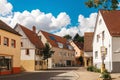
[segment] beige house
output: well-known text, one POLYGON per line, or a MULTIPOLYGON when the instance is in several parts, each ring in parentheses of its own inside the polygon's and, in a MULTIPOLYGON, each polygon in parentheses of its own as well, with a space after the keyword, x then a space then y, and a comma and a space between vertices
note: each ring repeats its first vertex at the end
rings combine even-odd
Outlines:
POLYGON ((83 43, 76 41, 70 41, 71 46, 74 48, 75 52, 76 65, 79 65, 77 66, 84 65, 82 63, 84 62, 80 62, 79 58, 80 58, 81 55, 83 58, 84 54, 83 47, 84 47, 84 43, 83 43))
POLYGON ((0 75, 8 74, 12 74, 19 73, 20 71, 20 49, 21 35, 18 33, 13 29, 2 21, 0 19, 0 75))
POLYGON ((93 37, 94 33, 92 32, 85 32, 84 35, 84 65, 85 67, 90 66, 93 64, 93 59, 92 61, 93 57, 92 53, 93 51, 92 43, 93 41, 93 37))
POLYGON ((19 24, 18 23, 15 27, 15 30, 20 34, 22 35, 21 40, 21 66, 23 70, 28 71, 33 71, 43 69, 44 66, 41 64, 43 64, 41 55, 41 51, 44 46, 43 45, 43 44, 36 33, 36 29, 33 25, 33 29, 31 30, 19 24))
POLYGON ((41 39, 41 40, 45 45, 45 43, 49 43, 50 46, 53 51, 55 51, 51 58, 50 60, 49 58, 48 64, 48 68, 56 67, 63 66, 71 66, 75 65, 75 53, 73 49, 73 48, 66 39, 59 36, 48 33, 44 31, 40 30, 38 33, 38 34, 41 39))

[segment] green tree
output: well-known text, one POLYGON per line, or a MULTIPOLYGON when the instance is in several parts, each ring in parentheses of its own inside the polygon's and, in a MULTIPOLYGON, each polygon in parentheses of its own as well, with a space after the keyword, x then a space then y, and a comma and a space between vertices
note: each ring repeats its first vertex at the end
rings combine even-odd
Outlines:
POLYGON ((81 56, 79 57, 80 65, 83 66, 84 62, 83 57, 81 56))
POLYGON ((64 36, 62 37, 68 39, 72 39, 72 38, 69 34, 64 36))
POLYGON ((50 58, 54 52, 55 51, 52 51, 49 44, 47 43, 45 43, 45 47, 43 49, 43 56, 45 61, 47 58, 47 67, 48 65, 48 58, 50 58))
POLYGON ((73 41, 84 42, 84 37, 79 35, 78 33, 74 36, 73 41))
POLYGON ((89 0, 85 2, 85 5, 90 8, 94 7, 95 8, 100 8, 110 10, 116 10, 118 8, 118 4, 119 4, 118 0, 89 0))

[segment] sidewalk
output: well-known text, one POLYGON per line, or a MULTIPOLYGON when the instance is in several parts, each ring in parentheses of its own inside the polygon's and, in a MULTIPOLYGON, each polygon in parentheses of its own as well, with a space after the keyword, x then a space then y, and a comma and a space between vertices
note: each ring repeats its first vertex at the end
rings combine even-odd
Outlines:
MULTIPOLYGON (((78 76, 79 74, 79 79, 76 80, 97 80, 99 77, 100 73, 90 72, 89 73, 86 69, 82 68, 79 68, 80 69, 75 71, 75 72, 78 76)), ((112 80, 120 80, 120 73, 113 73, 111 74, 112 80)))

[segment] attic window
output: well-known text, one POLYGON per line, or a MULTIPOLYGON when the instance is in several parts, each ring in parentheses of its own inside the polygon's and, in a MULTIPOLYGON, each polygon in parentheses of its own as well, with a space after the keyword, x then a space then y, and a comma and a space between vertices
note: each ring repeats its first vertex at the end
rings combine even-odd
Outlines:
POLYGON ((56 39, 52 36, 50 36, 48 37, 52 40, 54 40, 56 39))
POLYGON ((59 48, 63 48, 63 44, 59 42, 58 41, 58 46, 59 48))

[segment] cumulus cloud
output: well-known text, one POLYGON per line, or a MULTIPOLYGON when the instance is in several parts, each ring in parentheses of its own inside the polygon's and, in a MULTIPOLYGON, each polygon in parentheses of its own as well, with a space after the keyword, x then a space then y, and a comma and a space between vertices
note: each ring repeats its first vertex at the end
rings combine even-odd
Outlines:
POLYGON ((85 18, 83 15, 79 15, 78 20, 78 26, 74 27, 71 26, 71 28, 63 28, 58 32, 54 34, 61 36, 64 36, 68 34, 72 36, 73 37, 74 37, 76 33, 77 33, 82 36, 84 36, 84 32, 93 32, 94 30, 96 20, 97 14, 98 13, 91 13, 89 17, 85 18))
POLYGON ((62 28, 59 32, 53 33, 59 36, 62 36, 69 35, 73 37, 77 34, 75 33, 79 33, 79 31, 78 27, 72 27, 68 29, 66 28, 62 28))
POLYGON ((89 17, 87 18, 86 19, 83 15, 79 15, 78 22, 79 22, 79 26, 78 26, 80 30, 80 31, 82 34, 83 36, 84 34, 84 32, 93 32, 94 30, 96 20, 97 14, 98 13, 91 13, 89 17))
POLYGON ((56 17, 53 16, 52 13, 48 13, 46 14, 43 12, 42 12, 38 9, 34 10, 33 10, 30 12, 26 10, 22 12, 14 12, 13 15, 9 15, 5 17, 2 17, 1 15, 0 19, 1 19, 6 22, 9 23, 10 26, 14 27, 16 24, 17 23, 21 24, 30 28, 34 25, 35 27, 36 25, 37 29, 41 29, 47 31, 52 31, 57 30, 70 24, 70 19, 69 15, 68 15, 64 12, 62 12, 56 17))
POLYGON ((12 9, 13 7, 11 3, 7 2, 7 0, 0 0, 0 15, 5 16, 12 13, 12 9))
POLYGON ((13 7, 11 3, 7 2, 7 0, 0 0, 0 19, 7 23, 9 25, 13 27, 18 23, 30 28, 34 25, 35 26, 36 26, 38 30, 41 29, 49 32, 52 31, 56 31, 61 30, 58 32, 53 34, 56 34, 60 36, 63 36, 68 34, 72 36, 72 37, 77 33, 81 34, 79 35, 84 35, 84 32, 90 32, 94 30, 95 23, 96 19, 97 13, 91 13, 89 17, 87 17, 87 18, 80 14, 78 18, 78 26, 72 26, 69 28, 65 27, 67 26, 72 23, 71 22, 69 15, 64 12, 59 13, 57 16, 58 17, 54 17, 52 13, 45 13, 40 11, 39 9, 33 10, 31 12, 26 10, 22 12, 12 12, 13 7))

